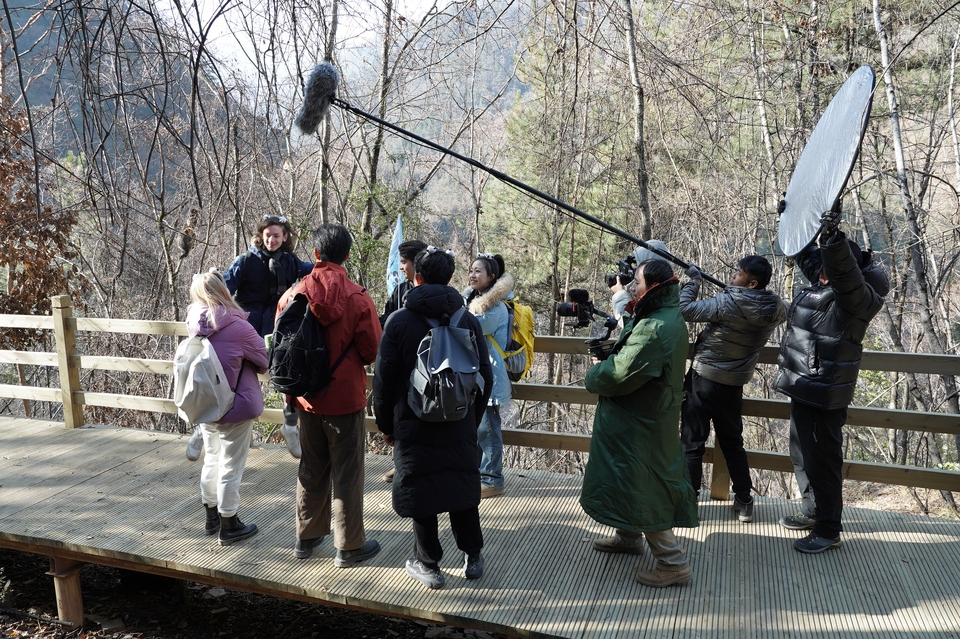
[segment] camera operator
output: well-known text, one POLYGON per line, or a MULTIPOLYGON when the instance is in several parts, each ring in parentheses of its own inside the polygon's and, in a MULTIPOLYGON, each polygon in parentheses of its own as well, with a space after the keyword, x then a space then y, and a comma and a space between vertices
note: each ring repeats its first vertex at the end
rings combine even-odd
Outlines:
MULTIPOLYGON (((613 296, 611 302, 613 315, 618 321, 621 329, 623 325, 623 310, 632 297, 629 287, 633 281, 635 269, 638 264, 651 259, 662 260, 669 263, 665 258, 644 247, 637 247, 633 254, 617 262, 619 273, 610 274, 605 277, 606 286, 610 289, 613 296)), ((667 252, 665 244, 658 240, 648 240, 647 245, 663 252, 667 252)))
POLYGON ((635 298, 626 306, 624 327, 608 358, 596 361, 585 377, 586 390, 599 395, 580 503, 590 517, 615 529, 614 536, 595 540, 594 549, 601 552, 643 555, 645 537, 657 562, 652 570, 638 570, 634 577, 639 583, 656 588, 689 582, 692 572, 684 549, 679 544, 672 528, 698 526, 695 494, 687 477, 677 429, 683 395, 683 380, 688 349, 688 331, 679 309, 678 280, 668 262, 648 259, 638 266, 632 288, 635 298))

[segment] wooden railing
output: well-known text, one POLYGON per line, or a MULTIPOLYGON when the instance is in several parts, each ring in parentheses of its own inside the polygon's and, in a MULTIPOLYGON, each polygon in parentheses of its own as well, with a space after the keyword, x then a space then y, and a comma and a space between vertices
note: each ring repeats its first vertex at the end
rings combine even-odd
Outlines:
MULTIPOLYGON (((172 375, 172 361, 165 360, 78 355, 76 349, 76 332, 116 333, 183 336, 187 334, 185 325, 181 322, 75 318, 69 296, 53 297, 53 311, 50 317, 0 315, 0 328, 20 328, 53 330, 56 340, 56 352, 0 351, 0 363, 58 367, 60 379, 60 388, 0 384, 0 397, 63 403, 65 426, 73 428, 84 424, 83 405, 176 414, 173 399, 86 391, 81 388, 80 370, 105 370, 172 375)), ((953 471, 847 460, 842 472, 847 479, 960 492, 960 472, 953 471)), ((848 411, 847 425, 960 435, 960 415, 851 406, 848 411)), ((960 375, 960 356, 864 351, 861 369, 943 375, 960 375)), ((504 444, 557 450, 589 452, 590 435, 519 429, 503 429, 504 444)), ((596 396, 581 386, 559 386, 544 384, 519 383, 512 386, 515 400, 587 405, 596 404, 596 396)), ((789 401, 776 399, 744 398, 744 416, 789 419, 789 401)), ((538 336, 535 341, 538 353, 587 354, 583 338, 538 336)), ((703 462, 714 464, 710 494, 717 499, 729 496, 729 475, 722 457, 708 446, 703 462)), ((793 472, 788 455, 776 452, 747 450, 751 468, 775 471, 793 472)), ((279 424, 284 420, 281 409, 265 409, 260 422, 279 424)), ((761 350, 761 364, 775 364, 777 347, 768 345, 761 350)), ((367 430, 376 431, 373 417, 367 417, 367 430)))

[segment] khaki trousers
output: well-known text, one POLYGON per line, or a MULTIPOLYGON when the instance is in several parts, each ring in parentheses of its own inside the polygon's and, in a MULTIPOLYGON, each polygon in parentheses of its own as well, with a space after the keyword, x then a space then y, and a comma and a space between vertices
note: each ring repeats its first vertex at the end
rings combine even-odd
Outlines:
POLYGON ((331 532, 331 513, 335 547, 340 550, 355 550, 363 547, 366 541, 363 523, 363 500, 365 435, 363 410, 351 414, 330 416, 314 414, 299 409, 302 454, 299 465, 297 489, 297 538, 303 540, 325 536, 331 532))
POLYGON ((617 529, 616 533, 626 542, 631 545, 637 545, 642 544, 642 538, 646 538, 650 551, 656 559, 656 568, 671 571, 675 571, 687 565, 686 553, 680 545, 672 529, 654 532, 638 533, 617 529))

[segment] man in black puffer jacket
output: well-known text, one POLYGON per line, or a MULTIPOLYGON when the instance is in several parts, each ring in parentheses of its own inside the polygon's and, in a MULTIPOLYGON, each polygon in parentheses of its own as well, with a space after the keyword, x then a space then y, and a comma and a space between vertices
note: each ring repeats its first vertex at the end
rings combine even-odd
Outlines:
MULTIPOLYGON (((804 553, 820 553, 840 546, 842 499, 842 428, 847 418, 847 407, 853 398, 861 360, 862 344, 869 322, 880 310, 883 302, 877 278, 868 283, 862 270, 869 261, 855 243, 847 240, 839 229, 840 211, 839 204, 823 215, 818 248, 810 247, 796 257, 796 263, 813 284, 797 293, 790 307, 778 360, 779 372, 773 387, 791 398, 791 458, 803 500, 800 512, 779 522, 785 527, 793 530, 813 529, 808 536, 795 542, 793 547, 804 553), (821 265, 814 281, 814 269, 819 261, 821 265)), ((879 279, 886 280, 881 270, 879 279)))
POLYGON ((483 389, 464 418, 453 422, 424 422, 417 417, 407 402, 408 381, 415 366, 419 344, 431 328, 424 316, 445 322, 465 304, 458 291, 448 285, 455 268, 453 254, 429 247, 417 255, 415 285, 406 296, 404 307, 391 315, 385 325, 377 356, 373 387, 376 422, 387 443, 394 445, 395 477, 393 483, 393 508, 399 516, 413 518, 414 556, 406 561, 406 574, 430 588, 441 588, 445 581, 438 565, 443 553, 438 534, 438 513, 448 512, 457 547, 465 554, 464 572, 467 579, 480 578, 483 570, 483 541, 479 518, 480 488, 480 459, 477 431, 493 386, 492 370, 483 331, 477 318, 468 312, 462 314, 458 326, 472 331, 477 345, 483 389))
POLYGON ((686 396, 681 410, 681 439, 693 487, 699 493, 702 481, 702 459, 712 419, 717 442, 729 469, 735 495, 734 508, 740 521, 749 523, 753 517, 752 483, 742 435, 743 386, 752 379, 761 348, 786 316, 786 307, 778 295, 766 289, 772 274, 771 264, 763 256, 749 255, 739 261, 738 270, 726 288, 712 298, 696 301, 702 279, 698 268, 692 265, 686 272, 691 279, 683 287, 680 294, 680 310, 686 322, 708 322, 696 339, 692 365, 685 381, 686 396))

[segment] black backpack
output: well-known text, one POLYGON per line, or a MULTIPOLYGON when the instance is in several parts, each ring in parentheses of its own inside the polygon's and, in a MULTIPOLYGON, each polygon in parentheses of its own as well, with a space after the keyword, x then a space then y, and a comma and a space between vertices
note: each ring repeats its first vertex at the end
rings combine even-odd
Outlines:
POLYGON ((416 365, 411 372, 407 403, 419 419, 429 422, 449 422, 462 420, 483 389, 484 383, 479 371, 479 358, 475 335, 471 330, 457 326, 466 310, 461 307, 449 320, 449 325, 440 325, 439 321, 433 318, 421 316, 431 327, 418 346, 416 365))
POLYGON ((277 317, 269 353, 269 368, 271 385, 279 392, 296 397, 309 397, 328 387, 335 371, 353 345, 352 341, 331 368, 324 336, 324 328, 310 309, 309 299, 301 293, 295 296, 277 317))

